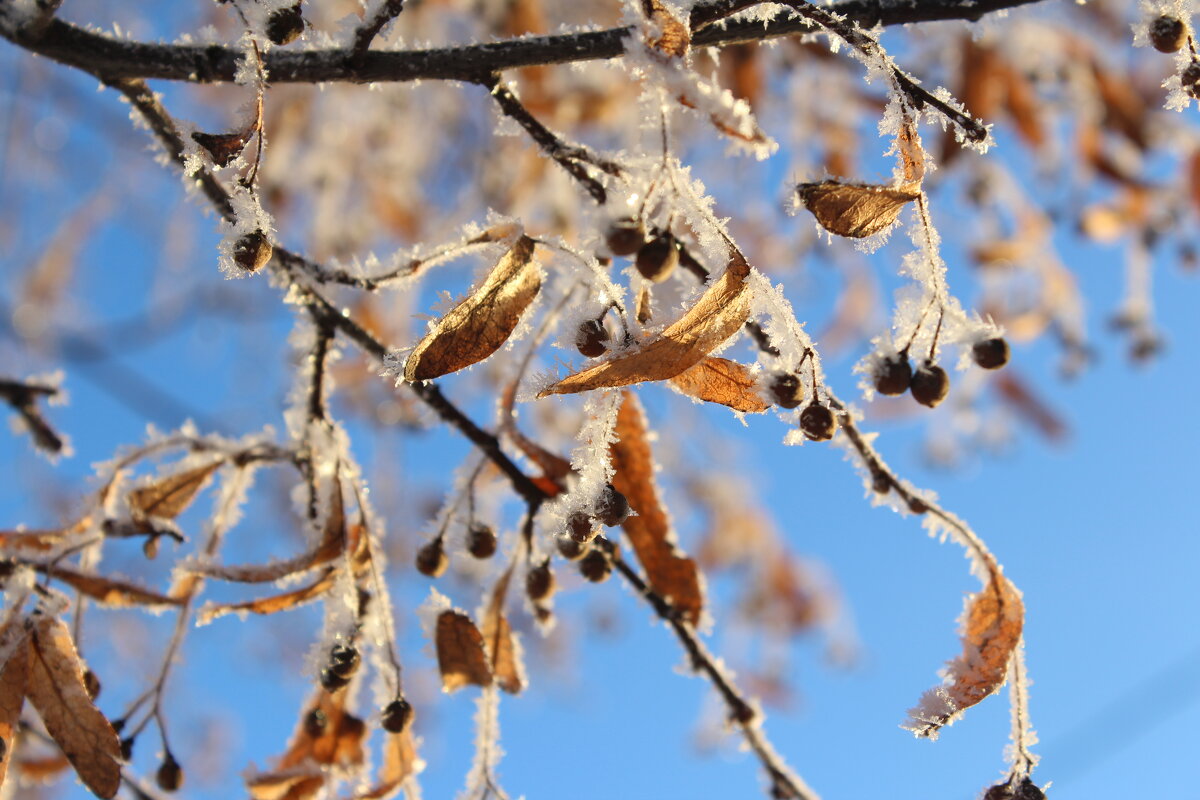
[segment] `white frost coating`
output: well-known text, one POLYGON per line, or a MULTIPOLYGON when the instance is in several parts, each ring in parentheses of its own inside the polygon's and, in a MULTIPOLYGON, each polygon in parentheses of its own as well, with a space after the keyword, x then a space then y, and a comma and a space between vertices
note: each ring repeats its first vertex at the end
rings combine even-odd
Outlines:
POLYGON ((274 226, 273 218, 263 208, 257 193, 237 183, 229 194, 234 216, 233 222, 222 220, 220 228, 223 235, 218 247, 218 264, 221 271, 227 278, 247 277, 250 273, 238 266, 233 257, 234 248, 238 239, 243 236, 259 230, 273 240, 274 226))
POLYGON ((1028 713, 1028 690, 1032 682, 1029 678, 1025 663, 1024 640, 1023 635, 1015 649, 1009 666, 1011 723, 1010 744, 1006 747, 1005 756, 1012 767, 1013 772, 1019 776, 1030 774, 1040 759, 1032 750, 1039 740, 1028 713))
POLYGON ((435 587, 430 587, 429 597, 415 610, 424 637, 430 643, 435 643, 436 635, 438 619, 442 613, 446 611, 455 610, 449 598, 441 593, 435 587))
POLYGON ((483 689, 477 701, 477 710, 474 718, 476 730, 474 756, 471 767, 467 775, 465 788, 457 796, 457 800, 483 800, 494 796, 500 800, 507 800, 507 795, 497 784, 495 769, 503 755, 499 742, 500 735, 499 720, 499 692, 493 685, 483 689))

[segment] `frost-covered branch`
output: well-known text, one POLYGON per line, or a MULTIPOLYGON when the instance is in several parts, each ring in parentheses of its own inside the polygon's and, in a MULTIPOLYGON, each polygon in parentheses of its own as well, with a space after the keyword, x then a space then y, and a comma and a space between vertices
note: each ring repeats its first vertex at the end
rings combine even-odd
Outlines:
POLYGON ((38 399, 53 399, 61 393, 58 387, 44 382, 26 382, 0 377, 0 400, 7 404, 18 414, 30 433, 36 446, 50 454, 59 454, 64 448, 64 439, 43 416, 38 404, 38 399))

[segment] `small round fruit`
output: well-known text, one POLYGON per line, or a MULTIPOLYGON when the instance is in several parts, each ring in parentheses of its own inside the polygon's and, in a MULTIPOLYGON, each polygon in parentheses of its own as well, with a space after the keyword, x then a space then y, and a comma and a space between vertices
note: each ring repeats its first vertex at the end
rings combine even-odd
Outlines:
POLYGON ((406 729, 413 719, 413 710, 411 705, 404 697, 399 697, 388 704, 383 710, 381 716, 381 725, 386 731, 396 734, 402 733, 406 729))
POLYGON ((945 398, 949 391, 950 384, 948 376, 944 369, 930 361, 925 361, 914 373, 910 386, 911 394, 916 401, 930 408, 938 406, 945 398))
POLYGON ((234 243, 232 256, 236 264, 247 272, 256 272, 269 262, 273 253, 273 247, 267 236, 260 229, 242 236, 234 243))
POLYGON ((492 557, 497 549, 497 536, 491 526, 481 523, 475 523, 470 526, 467 535, 467 548, 471 555, 478 559, 486 559, 492 557))
POLYGON ((656 283, 664 281, 670 276, 680 261, 678 245, 674 237, 669 233, 663 233, 655 237, 638 248, 635 264, 640 274, 646 279, 656 283))
POLYGON ((786 373, 775 376, 772 380, 770 386, 770 391, 777 404, 786 409, 794 409, 800 405, 804 396, 802 385, 797 375, 786 373))
POLYGON ((1157 51, 1164 53, 1173 53, 1179 51, 1187 40, 1186 27, 1180 18, 1164 14, 1155 19, 1149 26, 1149 39, 1157 51))
POLYGON ((266 28, 267 36, 274 44, 282 46, 290 43, 300 36, 304 30, 304 22, 301 10, 301 3, 297 2, 294 6, 277 9, 269 16, 266 28))
MULTIPOLYGON (((597 533, 592 519, 588 514, 581 512, 574 512, 567 518, 567 530, 568 536, 574 543, 582 545, 590 541, 597 533)), ((581 549, 577 556, 583 554, 581 549)))
POLYGON ((1010 349, 1006 340, 1000 337, 996 337, 977 342, 972 346, 972 357, 976 364, 985 369, 998 369, 1006 365, 1010 358, 1010 349))
POLYGON ((329 692, 335 692, 343 688, 349 684, 351 679, 349 675, 340 674, 331 668, 325 668, 320 675, 320 682, 322 687, 329 692))
POLYGON ((645 228, 641 221, 627 216, 613 220, 605 234, 606 243, 610 251, 617 256, 628 256, 638 251, 645 241, 645 228))
POLYGON ((837 423, 835 415, 828 407, 814 401, 814 402, 805 407, 800 416, 800 429, 807 438, 813 441, 827 441, 831 439, 837 430, 837 423))
POLYGON ((596 516, 604 526, 613 527, 622 524, 629 516, 631 510, 627 498, 611 484, 606 484, 596 504, 596 516))
POLYGON ((577 541, 569 535, 559 535, 556 539, 557 548, 560 554, 568 560, 574 561, 582 557, 589 549, 587 545, 577 541))
POLYGON ((133 748, 135 740, 134 737, 123 737, 119 742, 122 759, 127 762, 131 761, 133 748))
POLYGON ((1200 98, 1200 60, 1193 59, 1189 65, 1184 69, 1181 75, 1181 84, 1183 89, 1193 98, 1200 98))
POLYGON ((526 576, 526 593, 531 600, 536 603, 549 598, 556 591, 555 578, 547 560, 529 570, 526 576))
POLYGON ((604 354, 608 349, 608 343, 611 337, 606 327, 598 320, 587 320, 579 326, 576 335, 575 344, 578 351, 587 358, 595 358, 604 354))
POLYGON ((612 565, 607 555, 598 549, 592 549, 580 562, 580 573, 588 580, 594 583, 600 583, 608 579, 612 571, 612 565))
POLYGON ((908 390, 913 374, 911 365, 907 357, 899 353, 895 353, 878 362, 873 375, 873 381, 876 391, 883 395, 892 396, 902 395, 908 390))
POLYGON ((434 578, 440 577, 447 568, 449 559, 444 549, 442 540, 439 536, 420 548, 417 553, 415 561, 416 568, 424 575, 434 578))
POLYGON ((349 677, 358 669, 360 662, 360 655, 358 649, 351 645, 339 645, 334 646, 331 651, 329 670, 342 677, 349 677))
POLYGON ((159 788, 167 792, 176 792, 183 783, 183 770, 172 754, 168 752, 156 773, 156 782, 159 788))

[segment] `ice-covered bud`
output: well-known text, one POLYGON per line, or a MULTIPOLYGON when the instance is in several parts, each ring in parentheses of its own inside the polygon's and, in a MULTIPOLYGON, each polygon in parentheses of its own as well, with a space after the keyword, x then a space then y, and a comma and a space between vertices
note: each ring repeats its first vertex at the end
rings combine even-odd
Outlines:
POLYGON ((273 253, 273 247, 268 237, 259 229, 238 238, 233 247, 233 258, 236 264, 247 272, 256 272, 269 262, 273 253))
POLYGON ((621 524, 628 518, 631 509, 626 497, 611 484, 606 484, 597 502, 596 509, 596 515, 600 522, 606 526, 613 527, 621 524))
MULTIPOLYGON (((567 537, 576 544, 585 544, 593 539, 596 534, 594 523, 591 517, 583 512, 574 512, 567 518, 567 537)), ((571 559, 576 558, 582 555, 582 549, 573 557, 564 553, 565 556, 571 559)))

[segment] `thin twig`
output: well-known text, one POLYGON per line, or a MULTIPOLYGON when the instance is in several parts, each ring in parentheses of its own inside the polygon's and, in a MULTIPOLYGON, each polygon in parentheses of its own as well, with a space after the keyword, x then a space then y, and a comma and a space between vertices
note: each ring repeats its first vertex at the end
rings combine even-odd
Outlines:
POLYGON ((383 0, 378 9, 355 33, 350 60, 351 65, 357 68, 362 66, 371 44, 384 27, 402 12, 404 5, 404 0, 383 0))

